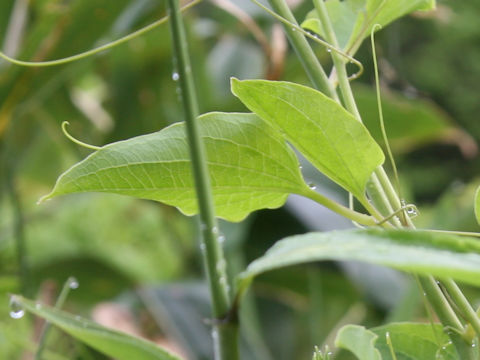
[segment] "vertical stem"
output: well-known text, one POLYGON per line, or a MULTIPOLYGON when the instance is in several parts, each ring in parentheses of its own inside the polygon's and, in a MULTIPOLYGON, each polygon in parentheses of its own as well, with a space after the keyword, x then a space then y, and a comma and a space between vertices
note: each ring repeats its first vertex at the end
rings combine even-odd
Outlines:
MULTIPOLYGON (((309 44, 304 35, 295 30, 295 29, 283 24, 286 33, 292 46, 297 54, 314 87, 328 96, 338 101, 338 96, 335 89, 329 80, 315 54, 309 44)), ((270 5, 275 12, 292 23, 297 24, 296 20, 285 1, 283 0, 269 0, 270 5)))
POLYGON ((480 321, 475 311, 461 290, 455 282, 451 279, 448 279, 441 282, 451 297, 462 313, 471 325, 478 337, 480 337, 480 321))
POLYGON ((231 303, 228 291, 228 282, 226 272, 226 263, 223 250, 218 239, 219 234, 217 222, 215 218, 213 201, 204 146, 200 136, 196 118, 198 114, 198 104, 194 85, 185 32, 179 7, 178 0, 168 0, 172 39, 178 74, 178 80, 181 91, 181 96, 186 118, 186 127, 198 206, 202 235, 202 254, 211 296, 213 320, 213 335, 215 359, 222 360, 234 360, 238 358, 237 339, 237 329, 236 324, 224 319, 227 315, 231 303))
MULTIPOLYGON (((62 308, 71 289, 74 289, 78 284, 75 278, 70 277, 65 282, 54 306, 55 309, 60 309, 62 308)), ((35 357, 35 360, 41 360, 46 345, 46 341, 51 327, 51 322, 46 321, 41 332, 39 343, 35 357)))
MULTIPOLYGON (((453 310, 433 277, 429 276, 420 279, 421 284, 429 301, 443 324, 450 327, 455 330, 450 336, 458 352, 462 359, 471 359, 470 351, 467 347, 465 341, 459 333, 463 332, 463 326, 453 310)), ((337 74, 340 88, 346 108, 361 122, 361 117, 356 104, 347 75, 345 63, 341 57, 336 53, 332 51, 332 57, 337 74)), ((394 189, 383 168, 379 167, 374 171, 373 178, 377 177, 379 194, 382 187, 384 195, 377 200, 390 207, 395 211, 401 207, 401 203, 394 189)), ((325 5, 324 0, 313 0, 317 12, 322 24, 326 39, 329 43, 338 48, 338 42, 325 5)), ((414 228, 408 216, 404 216, 404 225, 414 228)))

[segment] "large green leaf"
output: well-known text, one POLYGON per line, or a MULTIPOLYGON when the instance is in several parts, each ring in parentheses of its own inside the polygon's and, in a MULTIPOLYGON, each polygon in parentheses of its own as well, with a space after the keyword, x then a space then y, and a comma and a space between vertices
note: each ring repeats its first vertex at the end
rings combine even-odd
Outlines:
MULTIPOLYGON (((436 0, 348 0, 344 1, 336 0, 331 0, 326 2, 327 10, 341 48, 347 50, 351 53, 355 53, 364 38, 370 35, 373 25, 378 24, 385 26, 399 18, 414 11, 421 10, 430 10, 435 8, 436 0)), ((324 36, 321 24, 315 9, 307 15, 307 19, 302 24, 303 27, 320 35, 324 36)))
POLYGON ((458 355, 447 334, 445 333, 441 324, 402 323, 393 323, 370 329, 370 331, 379 336, 374 346, 381 352, 383 360, 395 360, 392 359, 389 347, 386 341, 386 334, 389 334, 393 349, 398 360, 418 360, 431 359, 454 360, 458 360, 458 355))
POLYGON ((356 230, 336 231, 320 233, 316 232, 288 237, 278 242, 263 256, 252 262, 243 273, 239 275, 240 282, 239 287, 243 291, 257 274, 291 265, 323 260, 352 260, 387 266, 412 273, 433 275, 439 278, 452 278, 473 285, 480 285, 480 243, 477 239, 422 231, 366 229, 368 230, 356 230))
POLYGON ((37 304, 20 296, 13 296, 12 300, 28 311, 43 318, 72 336, 99 351, 118 360, 180 360, 178 356, 173 355, 149 341, 106 328, 90 321, 47 306, 37 304))
POLYGON ((350 351, 360 360, 382 360, 382 357, 380 353, 375 347, 375 343, 378 337, 379 336, 361 326, 355 325, 346 325, 337 334, 335 342, 336 346, 350 351))
MULTIPOLYGON (((289 193, 303 193, 309 190, 302 178, 297 158, 276 130, 253 114, 211 113, 198 118, 202 138, 205 143, 217 216, 233 221, 240 221, 251 212, 263 208, 275 208, 283 205, 289 193)), ((184 124, 177 123, 159 132, 130 139, 105 146, 68 170, 58 179, 53 191, 41 200, 48 199, 58 195, 90 191, 116 193, 154 200, 178 207, 184 213, 189 215, 197 213, 197 202, 194 189, 187 141, 184 124)))
POLYGON ((301 85, 285 82, 278 82, 259 80, 248 80, 242 81, 232 79, 232 91, 249 109, 284 133, 286 139, 294 145, 311 163, 326 175, 352 193, 359 199, 364 199, 366 182, 376 167, 382 164, 384 160, 384 155, 377 143, 373 139, 366 128, 349 113, 337 103, 318 91, 301 85))

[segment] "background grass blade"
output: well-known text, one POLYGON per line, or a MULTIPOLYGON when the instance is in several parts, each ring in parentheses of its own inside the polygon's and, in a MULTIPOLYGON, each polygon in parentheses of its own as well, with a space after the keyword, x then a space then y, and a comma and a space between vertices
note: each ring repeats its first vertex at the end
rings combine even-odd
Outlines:
POLYGON ((27 311, 45 319, 75 338, 101 352, 118 360, 180 360, 180 358, 170 353, 151 342, 130 335, 106 328, 88 320, 80 318, 50 307, 36 304, 32 301, 19 296, 13 295, 12 299, 15 303, 21 306, 27 311))

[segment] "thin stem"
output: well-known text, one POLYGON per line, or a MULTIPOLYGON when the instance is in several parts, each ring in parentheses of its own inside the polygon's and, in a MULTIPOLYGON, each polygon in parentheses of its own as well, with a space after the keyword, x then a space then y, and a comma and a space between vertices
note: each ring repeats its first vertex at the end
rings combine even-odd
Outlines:
POLYGON ((363 64, 359 61, 353 57, 346 53, 340 49, 333 46, 327 42, 323 40, 316 35, 310 33, 297 24, 292 22, 285 18, 279 15, 262 4, 256 0, 250 0, 255 4, 268 13, 287 27, 292 28, 293 31, 297 31, 309 38, 315 42, 326 47, 329 51, 333 51, 337 53, 343 57, 347 60, 353 63, 358 66, 358 71, 352 75, 348 77, 349 80, 353 80, 359 78, 363 74, 364 70, 363 64))
POLYGON ((229 296, 226 269, 226 263, 222 247, 218 239, 219 234, 217 222, 215 217, 213 199, 207 165, 204 146, 201 139, 196 119, 198 115, 198 106, 188 51, 186 35, 179 7, 178 0, 168 0, 172 39, 178 74, 178 80, 181 91, 181 97, 186 119, 186 127, 198 206, 202 235, 202 255, 211 294, 213 319, 213 334, 215 359, 222 360, 234 360, 238 358, 237 334, 237 326, 227 317, 231 302, 229 296))
MULTIPOLYGON (((24 61, 13 58, 0 51, 0 57, 6 61, 16 65, 27 67, 44 67, 55 66, 69 63, 89 57, 98 53, 115 47, 140 36, 150 31, 167 22, 170 16, 165 16, 157 21, 142 28, 121 38, 98 47, 78 54, 63 58, 49 61, 37 62, 24 61)), ((193 0, 192 2, 182 7, 181 11, 187 10, 201 1, 202 0, 193 0)))
MULTIPOLYGON (((292 26, 283 25, 292 46, 297 54, 314 87, 333 99, 338 100, 338 96, 333 86, 330 82, 326 74, 304 35, 295 30, 292 26)), ((269 2, 274 11, 289 22, 298 26, 298 23, 284 0, 269 0, 269 2)))
MULTIPOLYGON (((63 306, 70 291, 70 290, 78 288, 78 283, 76 279, 72 277, 69 277, 66 282, 65 282, 57 300, 54 306, 55 309, 61 309, 63 306)), ((39 343, 35 357, 35 360, 41 360, 46 344, 46 340, 51 327, 51 322, 46 321, 41 333, 40 340, 39 338, 39 343)))
MULTIPOLYGON (((423 288, 432 306, 443 324, 454 329, 458 332, 462 332, 463 328, 462 324, 458 318, 433 277, 429 276, 420 279, 423 288)), ((347 77, 345 64, 337 53, 332 53, 332 57, 337 74, 342 95, 347 109, 361 121, 361 118, 347 77)), ((380 187, 384 190, 386 197, 382 197, 381 201, 385 204, 389 204, 395 211, 401 208, 401 203, 383 168, 379 166, 374 173, 380 183, 380 187)), ((322 0, 313 0, 324 30, 326 36, 326 40, 337 47, 338 43, 330 21, 326 7, 322 0)), ((454 344, 462 359, 470 359, 471 355, 470 351, 466 346, 464 339, 454 331, 450 336, 454 344)), ((404 219, 404 225, 413 229, 415 228, 409 217, 405 214, 404 219)))
POLYGON ((457 307, 462 311, 462 315, 466 318, 471 325, 478 337, 480 337, 480 320, 477 315, 475 311, 470 304, 456 283, 452 279, 448 279, 441 282, 443 285, 448 292, 448 293, 454 301, 457 307))
POLYGON ((376 53, 374 35, 375 30, 381 28, 380 24, 375 24, 372 29, 371 36, 371 43, 373 63, 374 67, 375 79, 376 93, 378 112, 380 124, 382 135, 393 172, 396 183, 396 191, 401 199, 401 191, 397 169, 393 154, 389 144, 388 137, 386 131, 384 122, 382 105, 380 89, 379 74, 376 53))
MULTIPOLYGON (((351 90, 346 68, 346 65, 342 57, 337 52, 331 52, 332 59, 337 73, 337 77, 345 106, 356 118, 360 120, 360 114, 357 107, 351 90)), ((317 11, 317 13, 321 21, 325 35, 325 39, 336 48, 339 48, 338 42, 328 15, 327 9, 323 0, 314 0, 314 5, 317 11)))
MULTIPOLYGON (((333 211, 353 221, 362 225, 373 226, 377 225, 377 222, 375 218, 369 215, 363 214, 353 210, 338 203, 332 200, 313 190, 310 189, 299 195, 302 195, 311 199, 333 211)), ((381 215, 377 220, 380 221, 382 220, 381 215)))

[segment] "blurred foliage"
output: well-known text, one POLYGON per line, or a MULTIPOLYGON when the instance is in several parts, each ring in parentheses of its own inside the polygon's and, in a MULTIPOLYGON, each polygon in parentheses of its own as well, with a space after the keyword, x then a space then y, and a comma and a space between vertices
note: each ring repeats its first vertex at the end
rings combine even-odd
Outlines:
MULTIPOLYGON (((36 200, 50 190, 58 174, 90 152, 69 142, 60 132, 61 121, 70 120, 70 132, 85 142, 99 145, 158 130, 183 118, 173 77, 174 69, 167 26, 162 26, 142 37, 92 58, 53 68, 21 68, 0 61, 0 321, 0 353, 6 359, 20 359, 23 354, 34 351, 40 328, 34 319, 13 320, 8 317, 8 294, 25 290, 26 295, 52 303, 57 290, 45 290, 45 284, 52 280, 58 289, 71 274, 78 278, 81 286, 70 295, 66 309, 87 316, 94 313, 100 301, 114 301, 130 309, 145 336, 179 345, 190 358, 209 358, 204 345, 188 341, 190 335, 208 338, 203 320, 208 314, 201 265, 198 260, 195 221, 159 204, 120 197, 93 194, 65 197, 37 207, 36 200), (26 266, 23 278, 19 277, 18 238, 25 238, 21 256, 26 266), (198 327, 188 327, 190 316, 197 318, 198 327), (155 298, 146 301, 145 290, 155 298)), ((477 231, 472 199, 480 168, 475 141, 480 141, 480 52, 479 1, 443 1, 436 13, 410 16, 394 23, 377 36, 386 124, 399 167, 403 192, 408 202, 415 202, 421 211, 416 223, 422 227, 477 231)), ((387 277, 382 269, 350 268, 344 264, 324 263, 319 265, 301 266, 261 275, 242 314, 243 359, 309 359, 314 345, 333 347, 334 333, 345 321, 370 326, 381 325, 385 319, 413 320, 424 317, 422 306, 402 277, 387 277), (394 291, 381 295, 377 287, 364 285, 380 283, 384 279, 405 296, 399 299, 394 291)), ((8 0, 0 2, 0 41, 3 47, 15 40, 11 55, 24 60, 49 60, 78 53, 117 38, 165 16, 164 3, 152 0, 46 0, 34 1, 8 0), (26 21, 11 21, 15 6, 26 21)), ((237 18, 207 1, 188 11, 186 18, 201 110, 242 111, 246 110, 229 92, 229 77, 263 78, 270 74, 273 58, 237 18)), ((312 229, 302 214, 287 208, 256 213, 240 224, 222 224, 232 274, 243 269, 244 265, 265 252, 277 239, 312 229)), ((236 4, 250 14, 266 35, 270 48, 281 59, 276 72, 278 78, 309 84, 292 50, 282 55, 282 37, 273 37, 273 20, 246 0, 235 0, 236 4)), ((367 70, 356 86, 358 104, 371 131, 378 136, 370 49, 365 43, 357 55, 367 70)), ((52 336, 45 359, 101 359, 105 358, 56 331, 52 336)), ((311 179, 342 197, 342 193, 322 177, 314 174, 311 179)), ((302 21, 312 4, 303 1, 296 9, 297 18, 302 21)), ((330 65, 326 50, 315 45, 315 50, 327 69, 330 65)), ((468 296, 478 304, 480 295, 477 290, 469 290, 468 296)), ((350 354, 339 352, 335 359, 351 359, 350 354)), ((345 223, 333 221, 328 228, 343 227, 345 223)))

